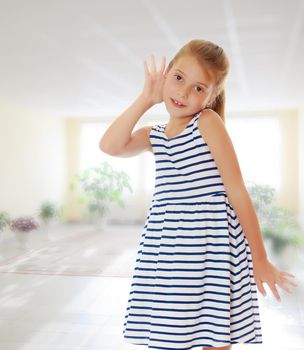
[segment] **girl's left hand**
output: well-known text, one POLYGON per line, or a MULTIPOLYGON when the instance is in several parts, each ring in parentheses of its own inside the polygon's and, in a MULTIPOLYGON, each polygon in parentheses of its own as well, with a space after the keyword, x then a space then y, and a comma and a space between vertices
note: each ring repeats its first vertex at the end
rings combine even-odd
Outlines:
POLYGON ((291 294, 291 290, 286 285, 289 284, 295 287, 299 285, 287 279, 290 277, 295 278, 295 276, 290 273, 278 270, 267 258, 261 261, 253 262, 253 273, 256 284, 258 289, 264 297, 266 296, 266 292, 263 285, 263 282, 266 282, 269 286, 273 294, 278 301, 282 301, 276 287, 276 284, 280 286, 282 289, 291 294))

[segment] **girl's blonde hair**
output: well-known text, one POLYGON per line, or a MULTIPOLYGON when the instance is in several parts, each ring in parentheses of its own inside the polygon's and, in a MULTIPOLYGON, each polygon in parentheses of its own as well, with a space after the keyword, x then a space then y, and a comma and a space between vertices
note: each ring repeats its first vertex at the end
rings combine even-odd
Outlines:
POLYGON ((215 92, 216 97, 213 102, 209 107, 210 108, 219 114, 224 123, 225 121, 225 90, 224 88, 225 80, 229 70, 229 62, 227 57, 223 49, 219 46, 209 41, 205 40, 194 39, 189 42, 180 49, 168 65, 168 70, 170 70, 174 63, 181 57, 190 55, 195 57, 201 65, 205 67, 212 76, 215 82, 215 92))

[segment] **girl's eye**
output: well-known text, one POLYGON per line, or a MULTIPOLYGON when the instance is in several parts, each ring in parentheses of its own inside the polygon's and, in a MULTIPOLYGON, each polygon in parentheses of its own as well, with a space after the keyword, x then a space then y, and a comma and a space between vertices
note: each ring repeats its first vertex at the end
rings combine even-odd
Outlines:
MULTIPOLYGON (((199 86, 197 86, 195 87, 197 92, 200 92, 198 93, 205 91, 199 86)), ((176 74, 173 76, 177 78, 175 79, 179 81, 183 79, 182 78, 180 75, 176 74)))
POLYGON ((202 92, 203 90, 200 86, 196 86, 197 90, 195 91, 199 92, 202 92))

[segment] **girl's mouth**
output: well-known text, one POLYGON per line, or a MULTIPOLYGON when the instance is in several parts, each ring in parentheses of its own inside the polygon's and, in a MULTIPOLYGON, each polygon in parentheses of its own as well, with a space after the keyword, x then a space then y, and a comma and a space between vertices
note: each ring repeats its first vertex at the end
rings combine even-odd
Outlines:
POLYGON ((180 108, 187 107, 184 105, 180 102, 171 98, 170 98, 172 102, 172 103, 175 107, 180 108))

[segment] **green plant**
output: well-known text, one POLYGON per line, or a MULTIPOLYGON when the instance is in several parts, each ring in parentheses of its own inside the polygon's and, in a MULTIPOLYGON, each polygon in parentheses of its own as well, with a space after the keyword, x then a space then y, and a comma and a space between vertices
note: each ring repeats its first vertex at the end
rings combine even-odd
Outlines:
POLYGON ((247 187, 258 216, 261 229, 264 238, 270 241, 273 249, 276 254, 280 254, 283 250, 289 246, 296 248, 303 246, 303 234, 295 216, 289 209, 281 208, 274 204, 275 193, 275 189, 268 185, 259 185, 252 183, 247 187))
POLYGON ((123 171, 117 171, 113 169, 109 163, 105 161, 97 165, 98 166, 85 169, 80 175, 75 175, 70 185, 70 190, 74 191, 77 184, 79 184, 82 192, 78 198, 81 203, 87 203, 89 212, 92 216, 103 217, 108 209, 107 203, 114 202, 123 207, 124 204, 121 198, 124 189, 128 189, 132 193, 132 189, 129 183, 129 177, 127 173, 123 171))
POLYGON ((38 215, 41 220, 46 224, 48 224, 51 219, 59 216, 59 209, 57 209, 56 205, 53 203, 49 201, 46 201, 42 203, 39 209, 38 215))
POLYGON ((0 213, 0 232, 3 231, 6 226, 9 226, 11 220, 9 214, 7 212, 3 211, 1 212, 0 213))

